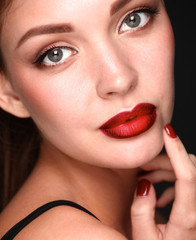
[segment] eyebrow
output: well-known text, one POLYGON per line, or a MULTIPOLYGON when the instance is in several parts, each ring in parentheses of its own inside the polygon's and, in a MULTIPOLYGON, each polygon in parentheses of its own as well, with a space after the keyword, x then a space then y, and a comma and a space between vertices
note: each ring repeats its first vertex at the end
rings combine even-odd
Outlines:
POLYGON ((72 27, 71 24, 67 23, 65 24, 57 24, 41 25, 42 26, 35 27, 29 30, 22 36, 18 42, 16 49, 17 48, 18 48, 26 41, 30 38, 39 35, 49 34, 60 33, 69 33, 74 31, 73 25, 72 27))
POLYGON ((113 15, 121 9, 130 2, 133 0, 117 0, 117 1, 113 3, 111 7, 110 13, 111 17, 113 15))
MULTIPOLYGON (((16 48, 18 48, 26 41, 30 38, 39 35, 49 34, 60 33, 69 33, 74 31, 74 29, 72 25, 68 23, 64 24, 52 24, 35 27, 27 31, 19 40, 16 48)), ((117 0, 117 1, 113 3, 111 7, 110 13, 111 17, 113 15, 127 4, 133 0, 117 0)))

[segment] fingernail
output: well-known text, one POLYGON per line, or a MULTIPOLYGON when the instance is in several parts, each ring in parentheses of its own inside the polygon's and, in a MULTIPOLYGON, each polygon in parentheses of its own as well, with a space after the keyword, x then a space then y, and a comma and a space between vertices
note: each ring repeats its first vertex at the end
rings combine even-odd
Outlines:
POLYGON ((178 137, 177 136, 173 128, 170 124, 167 124, 164 128, 168 136, 169 136, 174 139, 178 137))
POLYGON ((145 179, 141 179, 143 180, 139 181, 137 188, 137 192, 136 195, 139 196, 148 196, 150 189, 151 184, 150 181, 149 181, 145 179))

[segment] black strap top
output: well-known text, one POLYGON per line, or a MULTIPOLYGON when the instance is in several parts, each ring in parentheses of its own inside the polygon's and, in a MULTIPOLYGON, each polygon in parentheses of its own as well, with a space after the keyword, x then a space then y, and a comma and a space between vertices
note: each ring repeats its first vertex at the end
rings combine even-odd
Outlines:
POLYGON ((56 201, 50 202, 38 208, 14 226, 0 239, 3 240, 12 240, 24 227, 30 223, 35 219, 45 212, 52 208, 59 206, 65 205, 66 206, 70 206, 78 209, 83 211, 92 216, 98 220, 99 220, 98 218, 89 211, 83 207, 78 204, 71 201, 63 200, 60 200, 56 201))

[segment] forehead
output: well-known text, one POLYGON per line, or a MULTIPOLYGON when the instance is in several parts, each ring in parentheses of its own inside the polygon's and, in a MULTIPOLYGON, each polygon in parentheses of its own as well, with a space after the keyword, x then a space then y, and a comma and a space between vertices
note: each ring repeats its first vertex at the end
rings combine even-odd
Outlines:
MULTIPOLYGON (((44 24, 48 21, 49 22, 54 21, 52 22, 67 21, 67 20, 71 21, 80 17, 80 21, 86 16, 90 17, 90 13, 95 12, 95 10, 100 10, 102 7, 102 11, 108 7, 106 6, 110 6, 112 2, 116 2, 112 0, 107 0, 106 2, 102 0, 55 0, 13 0, 11 8, 6 16, 4 20, 4 26, 12 26, 14 25, 17 29, 17 25, 20 25, 20 28, 25 28, 31 25, 40 24, 38 25, 44 24), (104 4, 104 9, 103 8, 103 2, 104 4)), ((125 0, 123 1, 129 1, 125 0)))
MULTIPOLYGON (((121 8, 127 4, 131 2, 138 4, 143 3, 145 6, 145 3, 163 1, 161 0, 54 0, 13 0, 11 9, 9 12, 8 18, 13 17, 17 20, 23 19, 27 20, 29 18, 40 19, 41 20, 48 17, 53 17, 53 19, 57 18, 57 19, 64 15, 64 17, 70 17, 70 19, 73 19, 84 12, 85 14, 89 14, 95 12, 104 12, 105 10, 110 11, 110 15, 112 15, 121 8)), ((23 22, 25 25, 24 21, 23 22)))
MULTIPOLYGON (((2 45, 2 39, 6 39, 7 44, 12 43, 9 40, 13 41, 23 34, 31 28, 38 25, 54 24, 58 23, 62 23, 66 22, 73 21, 80 23, 85 17, 89 17, 93 10, 100 8, 100 3, 104 1, 102 0, 54 0, 13 0, 11 8, 6 13, 3 23, 2 30, 0 38, 2 45)), ((107 0, 108 6, 111 1, 112 0, 107 0)))
POLYGON ((130 1, 139 1, 137 0, 80 0, 31 0, 13 0, 11 7, 8 12, 4 20, 4 23, 2 28, 2 32, 1 36, 5 37, 10 31, 14 39, 23 34, 31 28, 37 25, 41 25, 61 23, 70 22, 70 21, 77 25, 81 22, 88 22, 90 18, 93 18, 94 23, 101 20, 105 11, 115 11, 116 7, 120 6, 119 4, 123 2, 126 3, 130 1), (94 16, 96 13, 96 19, 94 16))
POLYGON ((131 4, 136 5, 157 2, 162 0, 95 0, 32 0, 14 0, 11 8, 5 20, 2 31, 2 35, 5 40, 6 37, 6 43, 9 44, 9 39, 16 40, 20 36, 21 36, 30 29, 39 25, 55 24, 68 23, 70 22, 80 30, 78 31, 85 31, 90 25, 96 28, 97 25, 105 24, 105 16, 110 17, 123 7, 130 3, 131 4))
POLYGON ((89 9, 94 10, 92 9, 101 10, 101 7, 102 11, 109 6, 110 6, 110 13, 113 14, 120 8, 130 2, 138 2, 141 0, 106 0, 108 1, 102 0, 54 0, 14 0, 10 1, 11 5, 11 9, 8 13, 12 14, 17 11, 17 12, 21 12, 22 10, 23 14, 26 14, 24 10, 28 10, 28 14, 34 14, 34 16, 45 13, 46 12, 51 11, 57 14, 57 15, 63 11, 67 14, 74 11, 81 10, 81 12, 84 10, 88 11, 89 9))

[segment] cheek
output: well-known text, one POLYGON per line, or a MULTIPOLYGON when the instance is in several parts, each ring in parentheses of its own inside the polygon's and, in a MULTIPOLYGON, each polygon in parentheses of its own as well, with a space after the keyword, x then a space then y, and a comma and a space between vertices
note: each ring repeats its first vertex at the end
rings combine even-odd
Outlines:
POLYGON ((147 54, 146 61, 147 65, 144 69, 144 75, 149 76, 148 79, 148 84, 147 84, 151 89, 151 90, 159 96, 160 100, 161 101, 165 102, 169 102, 173 101, 174 89, 174 50, 172 41, 170 39, 166 38, 167 39, 162 39, 161 38, 157 45, 155 42, 154 45, 152 49, 148 55, 147 54))
POLYGON ((170 121, 173 112, 174 94, 174 49, 175 49, 173 32, 170 24, 168 21, 168 25, 163 25, 165 26, 159 29, 162 30, 155 33, 154 32, 154 36, 150 37, 144 41, 143 45, 143 49, 140 53, 140 59, 138 59, 138 64, 140 65, 141 73, 140 78, 141 76, 143 86, 141 87, 143 90, 143 94, 148 94, 148 96, 155 96, 158 100, 158 104, 160 105, 162 114, 165 119, 164 121, 170 121))
POLYGON ((159 80, 160 79, 157 93, 160 94, 160 102, 162 105, 162 110, 164 115, 165 113, 165 124, 171 120, 174 104, 174 55, 175 57, 174 50, 175 49, 173 32, 171 28, 169 28, 165 33, 160 41, 160 46, 158 43, 157 46, 157 64, 158 66, 156 70, 155 69, 156 76, 160 76, 159 80))
MULTIPOLYGON (((57 128, 56 126, 62 124, 62 122, 67 125, 73 124, 73 121, 78 121, 82 118, 83 112, 87 103, 89 94, 87 85, 82 83, 82 79, 75 76, 69 76, 68 74, 60 73, 51 76, 38 73, 38 71, 36 75, 34 72, 26 71, 24 69, 16 72, 18 73, 14 75, 14 84, 17 92, 19 96, 29 112, 34 121, 36 122, 39 128, 46 128, 52 127, 57 128)), ((16 68, 21 70, 21 67, 16 68)))

